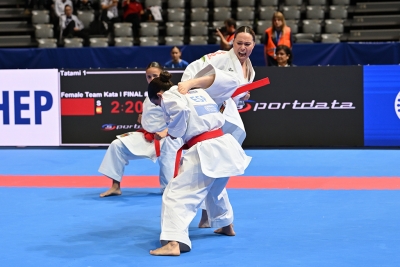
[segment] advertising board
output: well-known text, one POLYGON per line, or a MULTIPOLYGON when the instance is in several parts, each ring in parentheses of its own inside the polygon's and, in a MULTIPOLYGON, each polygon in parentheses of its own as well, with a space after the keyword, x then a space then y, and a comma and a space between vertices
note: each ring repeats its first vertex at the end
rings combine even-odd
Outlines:
POLYGON ((266 77, 270 78, 270 85, 252 91, 250 100, 242 106, 241 115, 247 132, 247 136, 244 142, 244 147, 356 147, 363 146, 364 129, 363 124, 363 98, 362 67, 354 66, 344 66, 342 67, 311 67, 269 68, 259 67, 255 68, 256 74, 256 80, 266 77))
POLYGON ((390 66, 364 66, 364 109, 365 146, 400 146, 400 66, 396 65, 390 66))
POLYGON ((0 146, 59 146, 60 142, 60 133, 59 82, 57 69, 48 69, 46 70, 0 70, 0 89, 0 121, 1 131, 0 146))

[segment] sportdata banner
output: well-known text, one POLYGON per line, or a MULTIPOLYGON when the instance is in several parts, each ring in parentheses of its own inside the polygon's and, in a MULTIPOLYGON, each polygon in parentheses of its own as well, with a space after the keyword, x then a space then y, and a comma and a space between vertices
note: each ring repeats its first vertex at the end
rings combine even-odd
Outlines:
POLYGON ((363 115, 363 68, 357 66, 345 67, 327 67, 255 68, 256 74, 256 80, 267 77, 271 80, 269 85, 251 92, 251 98, 240 110, 247 134, 244 146, 260 147, 277 146, 316 147, 356 147, 363 146, 364 140, 363 115))
POLYGON ((58 146, 60 143, 60 117, 59 94, 59 78, 57 69, 50 69, 48 70, 0 70, 0 146, 58 146))

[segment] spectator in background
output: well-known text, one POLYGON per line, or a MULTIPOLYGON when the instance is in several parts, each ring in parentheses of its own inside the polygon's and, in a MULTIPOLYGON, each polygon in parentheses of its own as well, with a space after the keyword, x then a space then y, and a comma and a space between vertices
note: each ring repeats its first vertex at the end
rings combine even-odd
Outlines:
POLYGON ((161 6, 151 6, 146 8, 149 10, 149 14, 148 21, 163 21, 162 15, 162 11, 161 6))
POLYGON ((77 10, 84 11, 92 11, 93 9, 92 5, 93 5, 91 0, 78 0, 77 3, 76 8, 77 6, 77 10))
POLYGON ((268 66, 277 66, 276 56, 275 52, 277 45, 285 45, 291 49, 293 42, 293 36, 290 28, 286 24, 284 16, 281 12, 278 11, 273 14, 272 20, 272 26, 268 28, 265 32, 264 41, 264 54, 267 67, 268 66))
POLYGON ((62 36, 68 38, 79 37, 83 39, 84 39, 84 44, 87 44, 88 35, 87 34, 84 30, 84 26, 77 16, 73 15, 71 6, 67 5, 66 4, 65 9, 65 10, 63 15, 61 15, 60 22, 60 29, 62 32, 62 36))
POLYGON ((132 28, 134 36, 135 37, 139 37, 139 33, 141 17, 144 13, 143 7, 141 3, 135 0, 124 0, 122 4, 122 7, 124 11, 123 14, 123 21, 132 23, 132 28))
POLYGON ((29 15, 31 14, 31 10, 33 7, 33 2, 29 0, 25 0, 24 10, 23 14, 25 15, 29 15))
POLYGON ((107 23, 108 27, 108 31, 112 33, 114 32, 113 28, 113 24, 121 21, 119 15, 118 4, 118 0, 102 0, 101 3, 101 7, 102 13, 101 20, 107 23))
POLYGON ((181 59, 181 49, 176 46, 174 46, 171 50, 171 60, 165 63, 165 68, 185 68, 190 64, 186 61, 181 59))
POLYGON ((224 27, 220 29, 216 29, 217 34, 220 38, 220 42, 221 50, 229 51, 232 47, 233 40, 235 35, 236 27, 236 22, 234 19, 230 18, 224 21, 224 27))
POLYGON ((71 8, 73 12, 73 4, 71 0, 55 0, 54 2, 54 6, 53 6, 55 14, 59 19, 65 12, 65 6, 68 5, 71 7, 71 8))
POLYGON ((292 63, 292 52, 290 48, 288 46, 284 45, 278 45, 275 50, 276 56, 277 66, 280 67, 289 67, 293 66, 292 63))
POLYGON ((25 0, 24 10, 24 14, 26 15, 30 15, 31 14, 31 10, 35 8, 35 5, 38 10, 44 10, 45 2, 45 0, 25 0))
POLYGON ((60 17, 64 14, 66 5, 70 6, 70 7, 73 13, 73 4, 71 0, 55 0, 53 5, 51 7, 51 15, 54 27, 56 30, 60 22, 60 17))

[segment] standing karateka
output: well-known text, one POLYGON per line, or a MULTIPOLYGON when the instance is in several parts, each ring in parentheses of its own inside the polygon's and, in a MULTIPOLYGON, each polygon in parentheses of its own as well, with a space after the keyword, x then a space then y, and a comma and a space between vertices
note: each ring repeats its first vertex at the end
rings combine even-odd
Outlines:
MULTIPOLYGON (((249 58, 255 45, 255 33, 249 26, 243 26, 237 29, 233 42, 233 48, 228 51, 224 51, 220 50, 210 54, 208 54, 190 64, 185 70, 181 80, 184 81, 194 78, 205 67, 210 64, 218 69, 230 72, 239 78, 239 85, 243 85, 252 82, 255 76, 255 72, 249 58)), ((246 136, 245 128, 237 108, 240 101, 244 101, 249 99, 250 93, 244 93, 232 98, 227 99, 221 109, 226 120, 224 125, 222 128, 223 132, 232 134, 239 143, 242 144, 246 136)), ((206 207, 202 204, 202 217, 198 226, 202 228, 210 227, 206 219, 207 218, 206 207)), ((180 90, 181 93, 185 93, 192 88, 183 87, 180 90)), ((209 95, 214 99, 214 92, 208 91, 209 95)), ((223 197, 227 190, 223 190, 221 197, 223 197)))
MULTIPOLYGON (((210 54, 205 55, 201 58, 189 64, 189 65, 185 70, 181 80, 184 81, 191 79, 196 75, 205 67, 210 64, 218 69, 230 72, 238 77, 240 82, 239 85, 243 85, 254 81, 255 73, 249 58, 255 45, 255 33, 249 26, 243 26, 237 29, 233 43, 233 48, 228 51, 224 51, 220 50, 210 54)), ((249 93, 244 93, 237 96, 233 99, 229 98, 225 102, 223 113, 226 121, 222 129, 225 133, 231 133, 237 140, 241 144, 242 144, 246 136, 245 128, 237 108, 239 101, 246 100, 250 97, 249 93)), ((209 92, 210 96, 214 96, 209 92)))
MULTIPOLYGON (((161 107, 155 105, 146 97, 143 103, 143 111, 142 116, 139 116, 138 122, 142 124, 143 129, 136 132, 131 132, 118 136, 110 145, 99 168, 99 172, 112 179, 112 184, 110 189, 100 194, 100 197, 112 196, 121 194, 121 189, 120 185, 124 171, 125 165, 128 165, 130 160, 144 159, 146 158, 155 162, 157 159, 157 149, 160 148, 158 160, 160 167, 160 172, 159 176, 161 193, 163 192, 166 186, 173 176, 176 154, 176 152, 183 144, 180 138, 173 140, 167 136, 167 127, 161 107)), ((162 68, 160 64, 156 62, 151 62, 146 69, 146 78, 148 83, 160 75, 162 68)))
POLYGON ((225 122, 224 116, 219 112, 220 105, 231 96, 240 83, 234 75, 217 69, 214 69, 211 64, 199 73, 205 72, 205 76, 183 82, 171 88, 170 73, 162 72, 159 78, 154 79, 148 86, 148 96, 153 103, 162 107, 168 127, 168 134, 173 138, 181 137, 189 148, 182 158, 178 174, 167 186, 163 195, 161 218, 161 225, 162 231, 160 237, 162 247, 149 252, 153 255, 180 255, 181 251, 190 251, 191 243, 188 233, 188 228, 202 202, 205 201, 209 212, 208 216, 211 227, 220 227, 218 234, 234 235, 233 224, 233 211, 227 196, 222 199, 218 197, 224 189, 230 176, 243 174, 251 159, 245 153, 239 144, 232 135, 223 133, 221 129, 225 122), (194 89, 183 95, 178 90, 179 86, 194 88, 207 88, 207 90, 200 89, 194 89), (214 92, 214 100, 207 94, 208 89, 214 92))

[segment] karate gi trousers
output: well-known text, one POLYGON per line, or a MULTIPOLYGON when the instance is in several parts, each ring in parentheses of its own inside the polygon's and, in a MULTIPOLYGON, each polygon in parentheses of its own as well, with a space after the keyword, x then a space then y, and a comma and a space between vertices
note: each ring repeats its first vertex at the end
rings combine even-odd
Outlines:
MULTIPOLYGON (((148 159, 154 159, 152 152, 147 155, 136 155, 130 151, 120 139, 115 139, 108 148, 98 171, 108 177, 119 182, 121 182, 125 167, 131 160, 148 159)), ((170 137, 166 137, 161 144, 160 157, 158 157, 158 162, 160 166, 159 179, 161 192, 163 192, 168 183, 172 178, 174 174, 174 168, 175 164, 176 152, 183 144, 181 139, 172 140, 170 137)))

